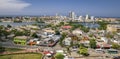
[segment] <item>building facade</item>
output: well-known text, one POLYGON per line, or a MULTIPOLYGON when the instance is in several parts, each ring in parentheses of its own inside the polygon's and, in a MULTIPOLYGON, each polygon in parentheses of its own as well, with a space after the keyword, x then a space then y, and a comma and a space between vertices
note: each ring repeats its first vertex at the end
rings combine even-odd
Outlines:
POLYGON ((107 31, 112 32, 120 32, 120 25, 118 24, 110 24, 108 25, 107 26, 107 31))
POLYGON ((14 37, 14 43, 17 44, 22 45, 26 45, 28 37, 24 36, 18 36, 14 37))

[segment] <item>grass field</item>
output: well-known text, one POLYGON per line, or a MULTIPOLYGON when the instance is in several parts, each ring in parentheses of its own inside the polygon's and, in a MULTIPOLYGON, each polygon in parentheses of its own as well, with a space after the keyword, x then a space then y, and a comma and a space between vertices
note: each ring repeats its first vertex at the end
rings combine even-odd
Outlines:
POLYGON ((26 54, 17 54, 5 55, 0 55, 0 59, 41 59, 42 55, 43 54, 32 53, 28 53, 26 54))

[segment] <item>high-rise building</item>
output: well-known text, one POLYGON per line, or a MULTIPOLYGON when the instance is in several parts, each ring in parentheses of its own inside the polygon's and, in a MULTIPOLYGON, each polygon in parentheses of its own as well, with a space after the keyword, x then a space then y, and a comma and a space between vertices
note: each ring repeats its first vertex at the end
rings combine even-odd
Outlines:
POLYGON ((78 20, 83 21, 83 17, 81 16, 79 16, 78 20))
POLYGON ((74 12, 70 12, 69 15, 70 18, 74 20, 75 18, 75 13, 74 12))
POLYGON ((89 15, 87 14, 85 18, 87 21, 89 19, 89 15))
POLYGON ((89 19, 94 20, 94 16, 90 16, 92 17, 89 19))

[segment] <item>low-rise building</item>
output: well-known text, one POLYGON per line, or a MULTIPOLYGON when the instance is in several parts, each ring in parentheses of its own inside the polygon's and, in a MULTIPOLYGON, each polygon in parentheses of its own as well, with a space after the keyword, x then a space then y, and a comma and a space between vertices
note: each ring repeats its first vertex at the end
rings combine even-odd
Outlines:
POLYGON ((95 48, 99 48, 110 49, 111 45, 109 44, 108 44, 102 40, 97 40, 97 47, 95 48))
POLYGON ((112 32, 120 32, 120 24, 115 24, 117 25, 113 24, 109 24, 108 26, 107 24, 107 31, 112 32))
POLYGON ((64 39, 63 44, 68 46, 71 45, 72 40, 71 37, 67 37, 69 38, 65 38, 65 41, 64 39))
POLYGON ((44 29, 43 30, 44 34, 48 35, 55 34, 55 31, 50 28, 46 28, 44 29))
POLYGON ((81 35, 83 32, 79 29, 75 29, 77 30, 73 30, 72 33, 76 35, 81 35))
POLYGON ((80 44, 82 44, 86 46, 89 46, 90 41, 89 41, 88 37, 84 37, 81 41, 80 39, 80 44))
POLYGON ((101 37, 101 41, 102 40, 106 43, 108 43, 108 39, 105 37, 101 37))
POLYGON ((27 36, 17 36, 15 37, 14 38, 14 42, 15 44, 26 45, 28 38, 27 36))
POLYGON ((62 26, 62 29, 67 30, 72 28, 72 26, 66 25, 67 26, 62 26))

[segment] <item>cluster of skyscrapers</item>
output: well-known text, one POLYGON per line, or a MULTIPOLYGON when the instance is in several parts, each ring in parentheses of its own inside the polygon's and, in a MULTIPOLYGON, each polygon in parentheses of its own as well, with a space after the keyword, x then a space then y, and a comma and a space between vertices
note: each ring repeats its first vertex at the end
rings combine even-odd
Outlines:
POLYGON ((89 16, 88 14, 85 16, 78 16, 74 13, 76 12, 70 12, 69 14, 69 18, 72 20, 85 21, 94 21, 95 20, 94 16, 89 16))

